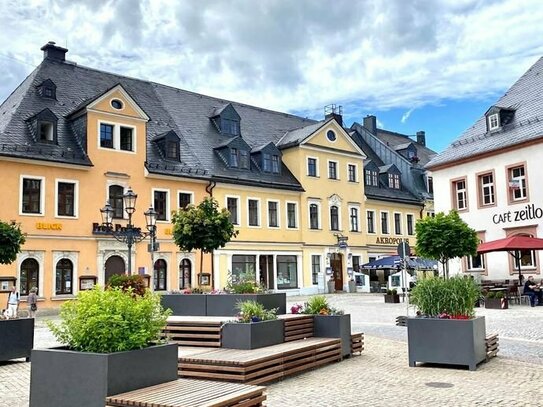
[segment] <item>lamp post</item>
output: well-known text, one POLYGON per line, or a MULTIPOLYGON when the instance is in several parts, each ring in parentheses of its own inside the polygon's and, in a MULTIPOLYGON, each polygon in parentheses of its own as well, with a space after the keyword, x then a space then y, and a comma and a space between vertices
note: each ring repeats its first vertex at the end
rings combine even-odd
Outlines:
POLYGON ((115 210, 111 206, 108 201, 104 207, 100 209, 102 219, 102 223, 106 234, 113 236, 116 240, 127 244, 128 252, 128 275, 131 275, 132 268, 131 261, 132 247, 134 243, 140 242, 149 236, 151 241, 149 251, 153 252, 157 249, 156 238, 156 225, 157 213, 151 205, 145 213, 147 232, 142 232, 141 228, 135 227, 132 223, 132 216, 136 209, 137 196, 130 187, 127 192, 123 195, 123 207, 128 216, 128 224, 124 227, 114 229, 112 223, 115 210))

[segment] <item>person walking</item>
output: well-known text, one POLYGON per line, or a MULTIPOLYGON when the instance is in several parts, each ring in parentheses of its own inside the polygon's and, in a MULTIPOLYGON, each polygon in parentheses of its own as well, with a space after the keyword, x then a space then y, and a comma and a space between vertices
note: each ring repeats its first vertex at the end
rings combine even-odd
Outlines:
POLYGON ((30 293, 27 298, 28 310, 28 317, 31 318, 35 318, 36 313, 37 309, 37 289, 38 288, 34 287, 30 290, 30 293))
POLYGON ((19 295, 19 291, 18 293, 14 284, 8 297, 7 310, 7 317, 10 318, 17 318, 18 314, 19 300, 20 302, 19 295))

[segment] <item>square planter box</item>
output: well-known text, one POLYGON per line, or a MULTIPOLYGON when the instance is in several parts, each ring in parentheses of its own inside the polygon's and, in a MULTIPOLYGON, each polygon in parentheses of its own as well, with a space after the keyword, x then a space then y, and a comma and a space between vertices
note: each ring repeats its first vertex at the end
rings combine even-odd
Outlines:
POLYGON ((161 296, 161 303, 164 308, 168 308, 172 310, 174 316, 207 316, 207 304, 206 295, 202 294, 165 294, 161 296))
POLYGON ((254 349, 283 343, 284 339, 284 320, 271 320, 251 323, 228 323, 222 326, 222 348, 245 349, 254 349))
POLYGON ((144 349, 106 354, 72 351, 65 348, 55 348, 32 351, 30 395, 30 407, 105 407, 105 397, 178 379, 177 378, 178 348, 176 344, 155 345, 144 349))
POLYGON ((397 294, 392 294, 390 295, 386 294, 384 295, 385 303, 400 303, 400 296, 397 294))
POLYGON ((484 317, 478 317, 470 320, 463 320, 428 318, 408 318, 407 322, 408 334, 409 366, 415 367, 417 362, 459 365, 466 365, 471 370, 475 370, 477 365, 486 359, 486 329, 484 317))
POLYGON ((508 299, 506 298, 485 298, 485 308, 492 309, 508 309, 508 299))
POLYGON ((34 318, 24 318, 19 319, 0 320, 0 361, 7 361, 11 359, 22 358, 26 358, 26 362, 30 360, 32 350, 34 342, 34 318))
POLYGON ((314 337, 340 338, 342 343, 342 356, 347 357, 351 355, 351 321, 350 314, 343 315, 314 315, 314 337))
POLYGON ((238 314, 237 303, 250 300, 263 304, 265 309, 278 308, 277 314, 286 314, 286 293, 272 293, 268 294, 229 294, 207 295, 205 296, 207 300, 207 316, 234 316, 238 314))

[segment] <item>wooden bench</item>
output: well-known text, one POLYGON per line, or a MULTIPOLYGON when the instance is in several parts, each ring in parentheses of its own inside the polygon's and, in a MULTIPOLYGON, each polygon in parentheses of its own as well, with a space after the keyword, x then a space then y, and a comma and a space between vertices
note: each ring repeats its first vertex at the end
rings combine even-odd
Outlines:
POLYGON ((106 397, 106 407, 232 407, 244 407, 261 406, 266 397, 264 393, 266 387, 245 385, 236 383, 220 383, 201 380, 180 379, 165 383, 117 395, 106 397))
POLYGON ((364 349, 363 345, 364 345, 363 339, 364 341, 363 333, 354 333, 356 334, 351 334, 351 354, 353 355, 357 352, 360 356, 364 349))
POLYGON ((312 315, 298 314, 285 314, 278 317, 284 320, 284 342, 288 342, 313 337, 314 319, 312 315))
POLYGON ((309 338, 305 340, 293 341, 258 349, 248 350, 228 349, 224 348, 216 349, 179 348, 179 376, 183 377, 230 381, 253 384, 262 384, 329 363, 341 361, 341 340, 337 338, 309 338))
POLYGON ((499 339, 498 334, 492 334, 487 336, 485 340, 486 344, 486 349, 487 361, 494 357, 496 357, 499 350, 499 339))
POLYGON ((396 326, 401 326, 406 327, 407 325, 407 316, 399 316, 397 317, 396 318, 396 326))
POLYGON ((167 338, 169 342, 173 342, 181 346, 216 347, 221 347, 221 333, 222 325, 226 322, 233 319, 232 317, 182 317, 177 316, 168 318, 166 327, 162 331, 162 337, 167 338))

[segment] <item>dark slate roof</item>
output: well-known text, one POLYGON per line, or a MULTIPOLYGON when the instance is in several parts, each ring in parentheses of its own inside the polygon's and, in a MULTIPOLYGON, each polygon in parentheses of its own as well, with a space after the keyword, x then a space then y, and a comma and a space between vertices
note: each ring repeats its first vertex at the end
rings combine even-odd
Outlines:
POLYGON ((423 166, 427 164, 436 154, 436 152, 410 138, 411 137, 415 137, 417 136, 412 136, 381 129, 377 129, 376 133, 378 138, 387 145, 397 151, 408 147, 408 145, 412 143, 416 147, 417 151, 417 156, 419 159, 419 165, 423 166))
POLYGON ((288 131, 305 127, 316 122, 304 118, 202 95, 151 82, 127 77, 80 66, 70 62, 61 62, 45 59, 6 100, 0 107, 0 155, 30 158, 81 165, 92 165, 75 135, 68 117, 115 86, 120 84, 150 118, 147 124, 147 169, 154 173, 199 178, 215 178, 222 181, 251 185, 265 185, 273 187, 302 190, 300 183, 284 165, 280 174, 263 173, 255 166, 251 166, 251 170, 232 169, 214 152, 215 148, 228 142, 231 138, 220 134, 210 117, 220 111, 230 103, 241 118, 241 135, 250 147, 257 148, 270 142, 277 143, 288 131), (58 117, 58 145, 34 143, 26 120, 47 107, 58 117), (180 138, 181 162, 175 163, 164 160, 154 140, 172 129, 180 138), (50 78, 57 86, 57 100, 45 99, 36 94, 35 86, 50 78))
POLYGON ((375 163, 379 167, 385 164, 381 159, 369 145, 361 136, 357 131, 348 130, 351 137, 359 147, 365 154, 367 158, 363 161, 365 166, 370 161, 375 163))
POLYGON ((297 145, 304 141, 305 139, 325 125, 328 121, 333 119, 329 119, 325 121, 313 122, 312 120, 310 124, 303 127, 288 131, 281 137, 277 144, 279 148, 285 148, 297 145))
POLYGON ((472 157, 543 137, 543 56, 523 75, 511 87, 493 106, 497 106, 507 109, 516 109, 513 120, 498 131, 487 132, 486 119, 484 115, 472 126, 468 129, 443 152, 431 160, 427 167, 432 167, 472 157))
POLYGON ((411 193, 404 189, 397 189, 389 188, 385 186, 380 183, 382 185, 380 187, 372 186, 365 185, 365 194, 368 199, 381 200, 393 202, 399 202, 413 204, 421 204, 421 200, 416 197, 411 193))

